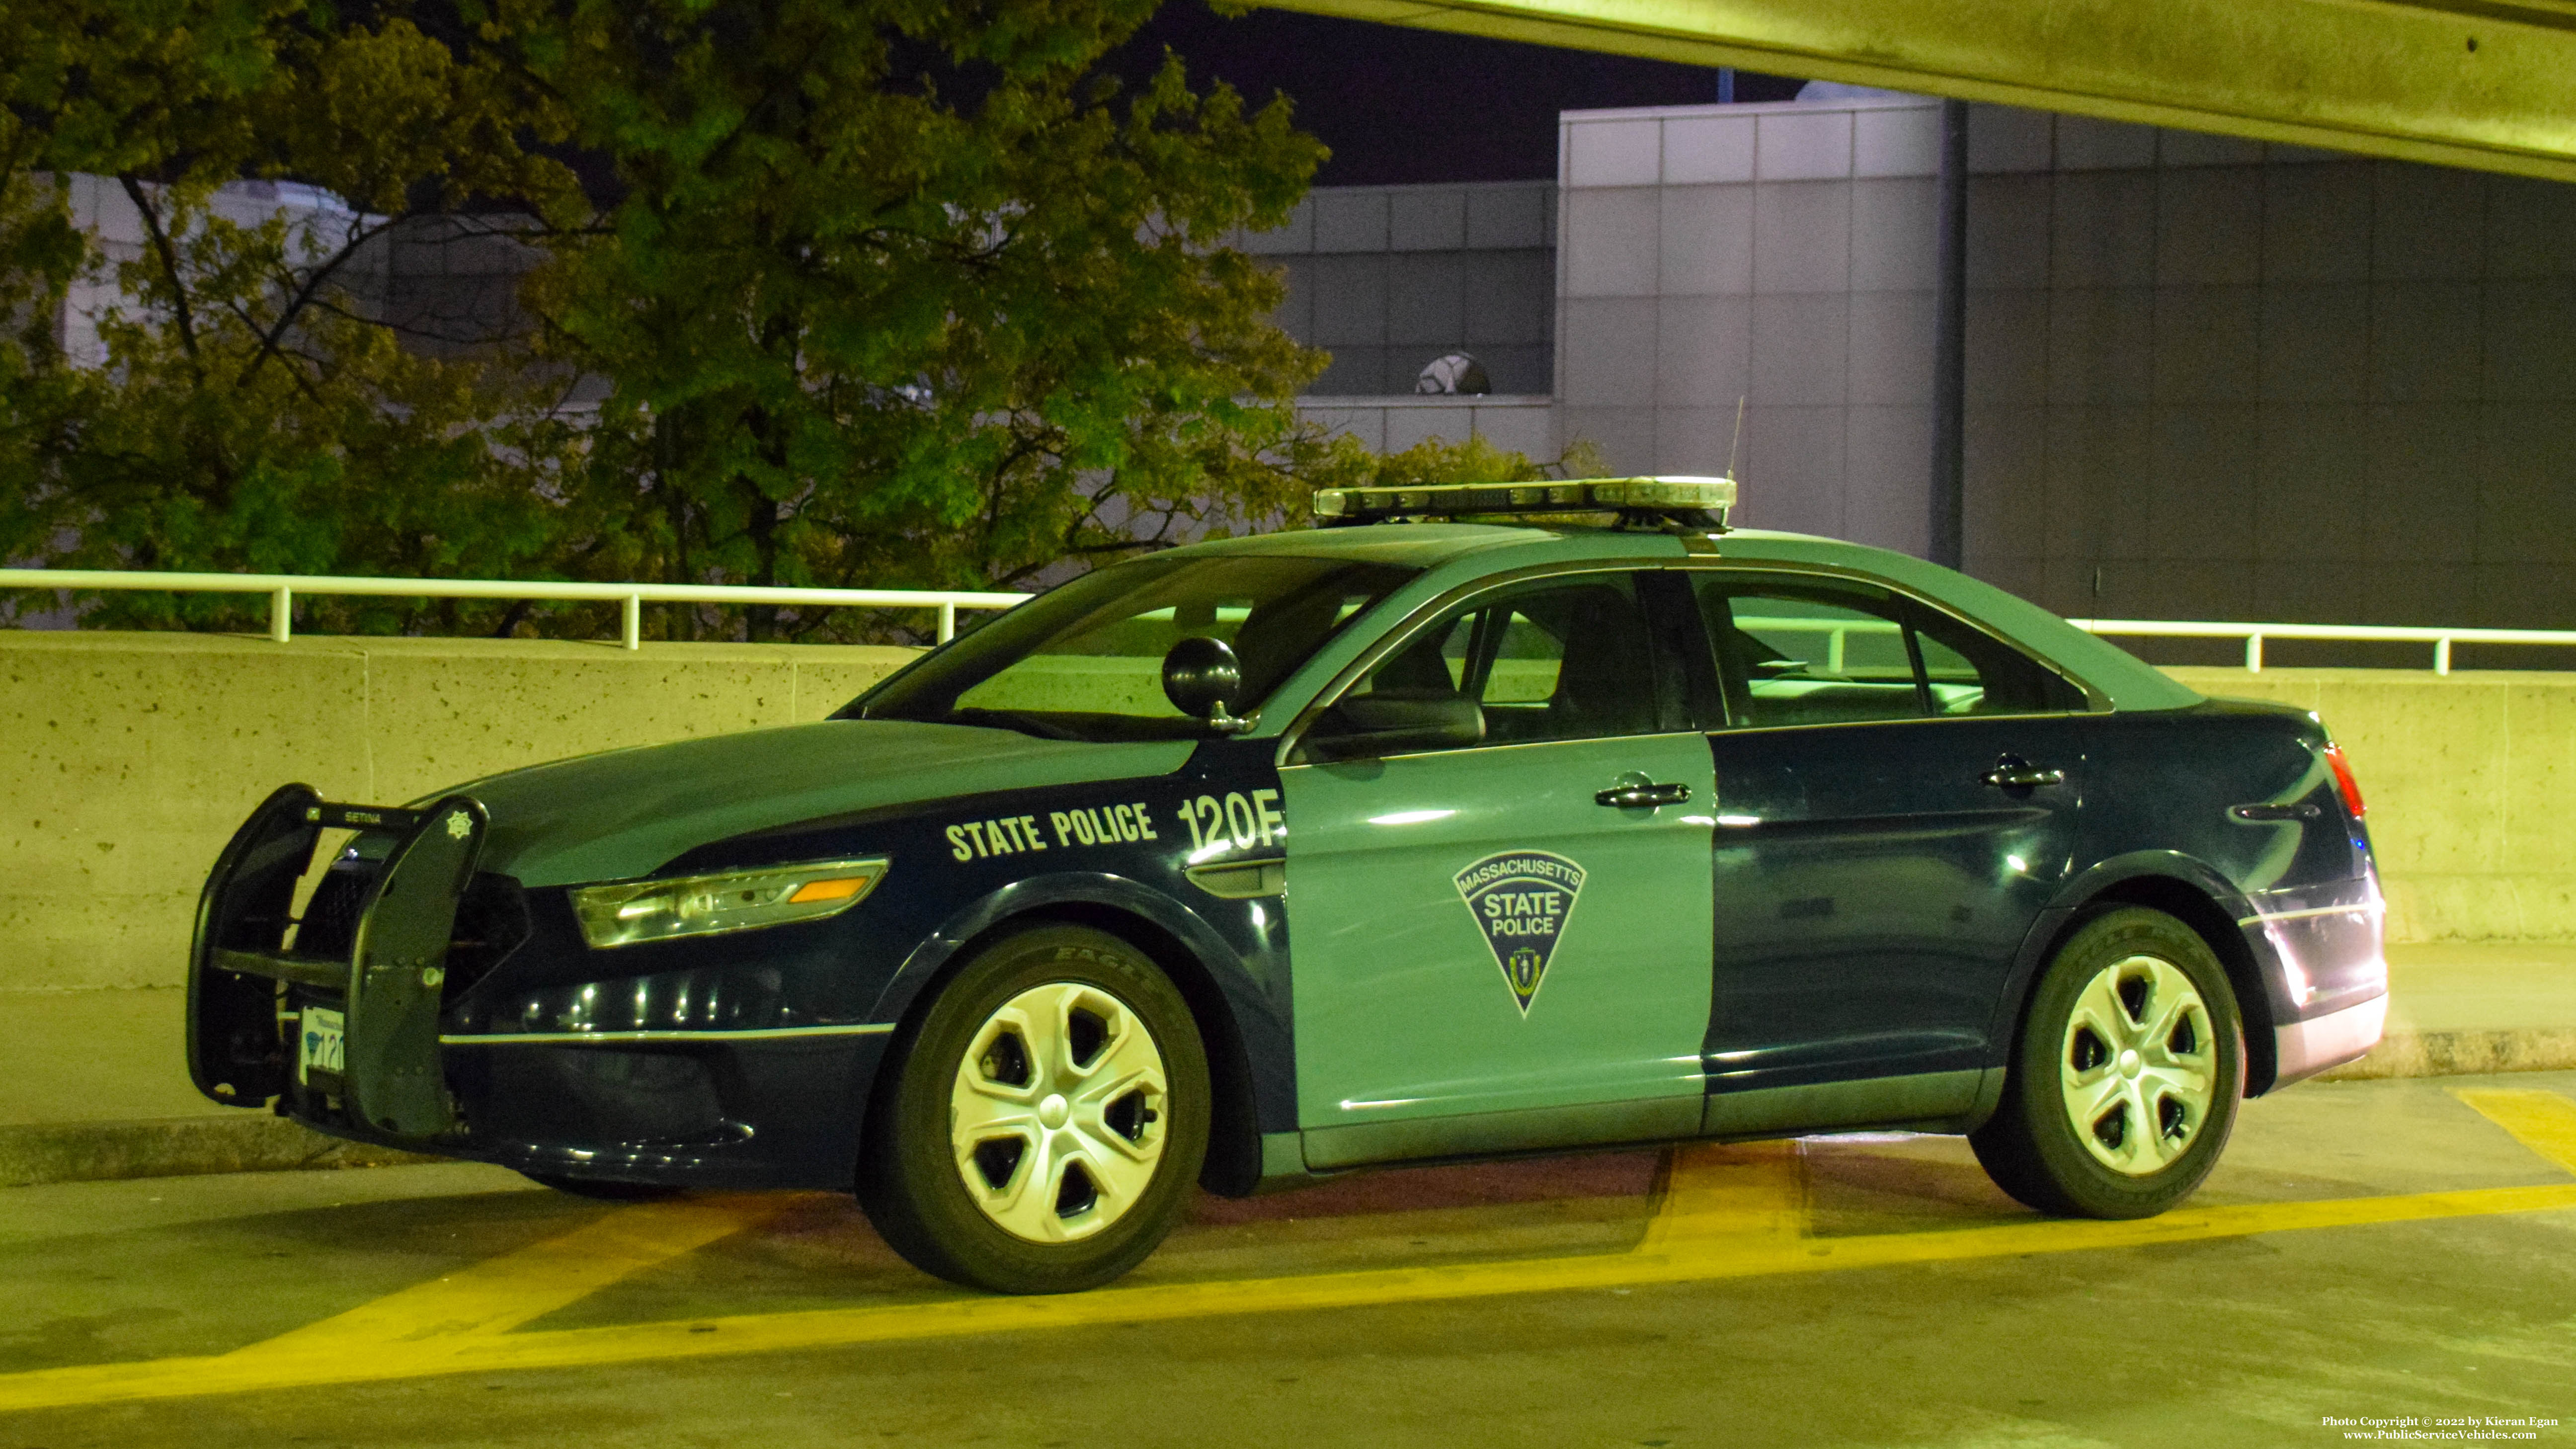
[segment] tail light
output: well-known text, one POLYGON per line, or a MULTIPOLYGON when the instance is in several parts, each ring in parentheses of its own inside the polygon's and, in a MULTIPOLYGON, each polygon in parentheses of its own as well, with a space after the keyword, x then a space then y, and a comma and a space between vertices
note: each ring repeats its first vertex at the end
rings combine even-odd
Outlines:
POLYGON ((2341 796, 2352 818, 2357 821, 2363 818, 2365 811, 2363 795, 2339 745, 2331 742, 2325 745, 2322 753, 2334 776, 2341 796))

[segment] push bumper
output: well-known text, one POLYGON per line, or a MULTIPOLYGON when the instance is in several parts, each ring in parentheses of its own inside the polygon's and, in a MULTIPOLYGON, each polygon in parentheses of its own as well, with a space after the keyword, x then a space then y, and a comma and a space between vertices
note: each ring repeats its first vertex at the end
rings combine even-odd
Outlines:
POLYGON ((459 1118, 446 1084, 439 1034, 442 988, 458 910, 489 826, 483 807, 468 796, 451 796, 424 810, 332 804, 302 784, 276 791, 251 814, 218 859, 200 898, 189 976, 188 1055, 192 1078, 202 1094, 219 1103, 253 1108, 283 1097, 290 1114, 350 1137, 425 1145, 456 1128, 459 1118), (347 829, 391 838, 380 862, 355 899, 353 929, 327 933, 295 914, 295 896, 323 830, 347 829), (282 1031, 288 1021, 323 1012, 340 1013, 344 1042, 339 1071, 309 1063, 282 1031))

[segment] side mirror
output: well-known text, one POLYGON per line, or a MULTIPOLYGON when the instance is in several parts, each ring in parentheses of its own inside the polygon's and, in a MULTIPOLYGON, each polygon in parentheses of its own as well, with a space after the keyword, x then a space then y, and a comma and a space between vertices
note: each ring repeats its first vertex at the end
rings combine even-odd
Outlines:
POLYGON ((1250 728, 1252 721, 1235 717, 1231 712, 1241 693, 1241 671, 1235 654, 1225 642, 1205 635, 1181 639, 1167 652, 1161 668, 1162 687, 1168 700, 1185 715, 1201 719, 1223 733, 1240 733, 1250 728))
POLYGON ((1473 701, 1453 692, 1415 693, 1381 692, 1345 697, 1326 714, 1323 728, 1308 736, 1307 745, 1314 753, 1326 758, 1357 758, 1477 745, 1486 737, 1482 709, 1473 701))

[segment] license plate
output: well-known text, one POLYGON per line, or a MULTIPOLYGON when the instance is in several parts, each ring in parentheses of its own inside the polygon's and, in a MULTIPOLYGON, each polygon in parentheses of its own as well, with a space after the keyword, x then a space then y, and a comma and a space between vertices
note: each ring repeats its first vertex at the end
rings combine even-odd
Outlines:
POLYGON ((306 1080, 316 1071, 337 1075, 344 1071, 344 1014, 340 1011, 315 1007, 304 1007, 300 1015, 299 1080, 306 1080))

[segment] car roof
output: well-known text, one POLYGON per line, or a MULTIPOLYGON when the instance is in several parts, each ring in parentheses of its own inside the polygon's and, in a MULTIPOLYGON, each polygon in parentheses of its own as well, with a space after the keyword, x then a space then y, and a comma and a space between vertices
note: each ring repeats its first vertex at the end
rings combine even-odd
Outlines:
MULTIPOLYGON (((2121 710, 2174 710, 2202 702, 2202 696, 2116 646, 2071 625, 2047 610, 1973 577, 1896 551, 1811 535, 1744 528, 1714 535, 1715 556, 1695 555, 1705 562, 1803 563, 1859 571, 1922 594, 2045 656, 2121 710)), ((1661 532, 1463 523, 1390 523, 1288 531, 1188 545, 1162 557, 1213 555, 1327 557, 1396 564, 1456 575, 1444 566, 1475 557, 1478 571, 1602 557, 1681 559, 1690 555, 1678 536, 1661 532)))

